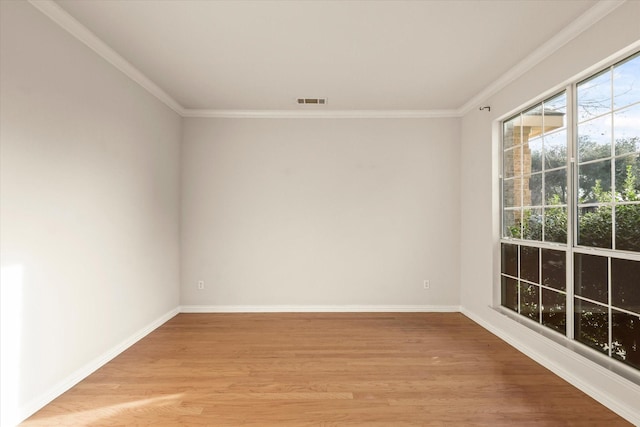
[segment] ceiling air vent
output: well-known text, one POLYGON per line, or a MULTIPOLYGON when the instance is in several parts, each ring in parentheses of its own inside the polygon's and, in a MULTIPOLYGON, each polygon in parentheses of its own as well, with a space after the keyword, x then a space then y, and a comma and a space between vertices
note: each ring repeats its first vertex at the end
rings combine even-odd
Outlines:
POLYGON ((297 98, 297 104, 302 105, 323 105, 327 104, 327 98, 297 98))

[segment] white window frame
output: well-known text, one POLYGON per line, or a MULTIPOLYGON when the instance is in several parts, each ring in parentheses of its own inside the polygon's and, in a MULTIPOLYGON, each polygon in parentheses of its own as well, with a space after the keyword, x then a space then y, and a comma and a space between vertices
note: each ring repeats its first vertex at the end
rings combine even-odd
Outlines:
MULTIPOLYGON (((505 315, 601 365, 635 383, 640 385, 640 370, 612 358, 610 347, 608 356, 579 342, 574 339, 574 297, 589 301, 589 299, 575 295, 574 284, 574 254, 583 254, 607 257, 608 269, 608 301, 606 305, 609 319, 611 319, 612 304, 611 285, 611 262, 612 258, 640 261, 640 252, 635 252, 583 246, 577 246, 578 226, 578 202, 575 196, 578 185, 577 138, 578 109, 576 103, 577 85, 639 52, 637 46, 630 47, 590 68, 582 73, 520 107, 502 116, 495 121, 498 138, 498 193, 499 225, 497 246, 494 252, 498 258, 496 263, 498 267, 494 274, 494 308, 505 315), (504 122, 563 92, 566 94, 567 108, 566 122, 567 144, 567 243, 562 243, 526 240, 522 238, 504 238, 504 208, 503 204, 504 180, 504 122), (556 331, 542 324, 542 314, 538 322, 501 305, 501 247, 503 243, 564 251, 566 255, 566 282, 565 286, 566 302, 566 334, 556 331)), ((542 296, 542 290, 546 288, 542 283, 542 273, 540 270, 540 304, 542 296)), ((612 221, 612 238, 615 242, 615 219, 612 221)), ((608 337, 611 337, 612 322, 609 320, 608 337)), ((616 307, 614 309, 636 315, 635 313, 616 307)), ((614 182, 611 191, 615 191, 614 182)), ((539 269, 543 264, 540 259, 539 269)))

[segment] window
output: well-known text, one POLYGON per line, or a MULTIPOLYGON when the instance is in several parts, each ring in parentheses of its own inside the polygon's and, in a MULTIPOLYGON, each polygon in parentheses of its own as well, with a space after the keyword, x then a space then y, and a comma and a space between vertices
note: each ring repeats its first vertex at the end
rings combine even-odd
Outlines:
POLYGON ((503 124, 504 166, 503 195, 505 236, 530 240, 567 243, 567 161, 566 96, 564 92, 535 106, 507 121, 503 124))
POLYGON ((501 283, 501 305, 527 319, 640 371, 640 52, 585 79, 507 119, 502 124, 501 198, 502 202, 501 283))

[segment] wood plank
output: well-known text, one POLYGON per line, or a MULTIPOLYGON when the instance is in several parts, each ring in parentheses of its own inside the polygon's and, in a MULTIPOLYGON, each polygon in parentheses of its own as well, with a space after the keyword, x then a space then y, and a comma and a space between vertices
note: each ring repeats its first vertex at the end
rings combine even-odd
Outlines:
POLYGON ((22 426, 127 426, 131 425, 290 426, 356 426, 629 426, 626 421, 459 313, 291 313, 237 314, 179 314, 24 422, 22 426))

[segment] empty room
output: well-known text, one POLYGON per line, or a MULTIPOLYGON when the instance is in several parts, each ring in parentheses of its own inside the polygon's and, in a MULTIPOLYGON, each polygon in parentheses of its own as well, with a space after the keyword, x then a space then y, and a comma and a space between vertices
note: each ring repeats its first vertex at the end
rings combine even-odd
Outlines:
POLYGON ((216 426, 640 426, 640 0, 495 0, 363 1, 277 0, 0 0, 0 86, 1 426, 203 425, 216 426))

